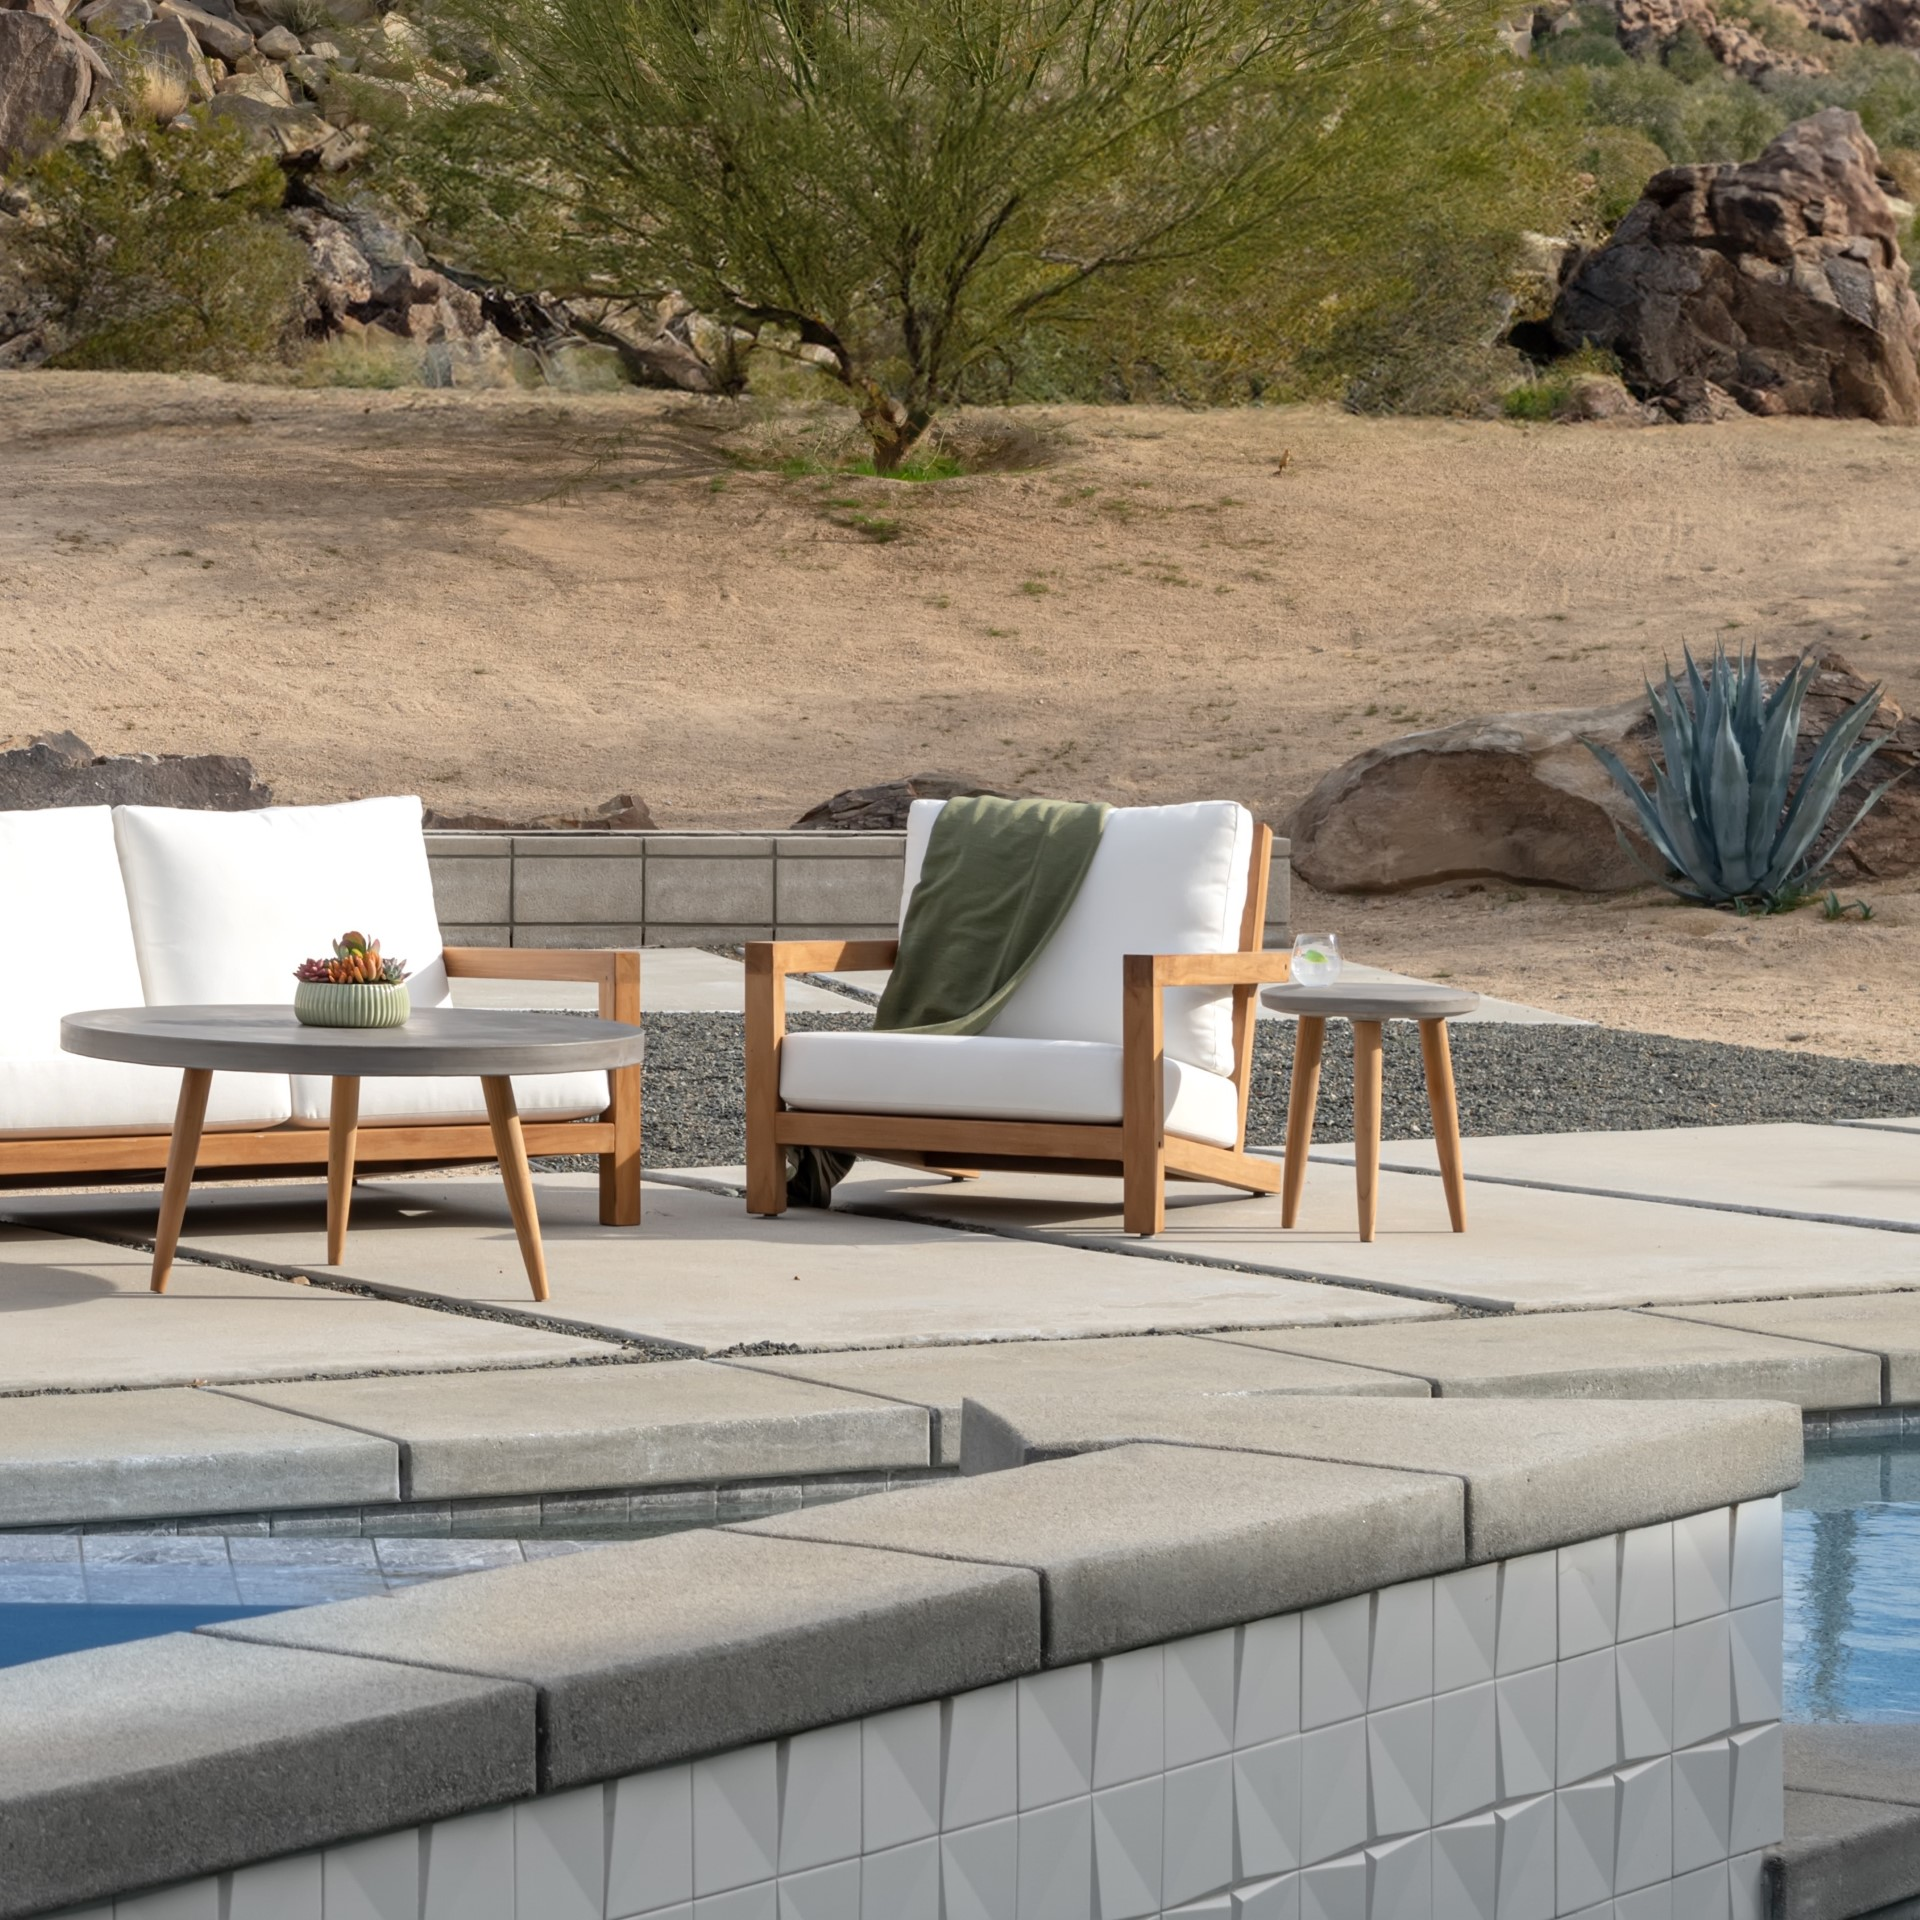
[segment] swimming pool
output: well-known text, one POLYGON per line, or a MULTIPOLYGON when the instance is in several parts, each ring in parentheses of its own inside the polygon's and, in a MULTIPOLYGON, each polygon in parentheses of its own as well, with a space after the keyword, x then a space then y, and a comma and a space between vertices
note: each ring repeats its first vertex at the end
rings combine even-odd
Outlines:
POLYGON ((1920 1721, 1920 1435, 1901 1439, 1822 1439, 1809 1435, 1804 1484, 1785 1496, 1785 1713, 1791 1721, 1920 1721))

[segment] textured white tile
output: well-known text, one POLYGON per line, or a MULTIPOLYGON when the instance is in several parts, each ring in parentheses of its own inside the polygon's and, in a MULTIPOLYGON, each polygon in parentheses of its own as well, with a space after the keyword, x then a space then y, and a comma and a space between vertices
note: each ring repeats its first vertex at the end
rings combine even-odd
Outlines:
POLYGON ((1557 1782, 1568 1786, 1612 1768, 1618 1759, 1615 1651, 1611 1647, 1560 1661, 1557 1670, 1557 1782))
POLYGON ((947 1833, 941 1839, 943 1920, 1003 1920, 1016 1910, 1018 1866, 1018 1820, 1008 1818, 947 1833))
POLYGON ((1163 1782, 1158 1776, 1096 1793, 1093 1797, 1094 1903, 1095 1920, 1128 1920, 1158 1914, 1162 1898, 1163 1782))
POLYGON ((1563 1659, 1611 1645, 1617 1634, 1619 1537, 1610 1535, 1559 1549, 1557 1558, 1559 1642, 1558 1655, 1563 1659))
MULTIPOLYGON (((777 1885, 778 1920, 861 1920, 862 1865, 856 1857, 781 1878, 777 1885)), ((937 1869, 934 1902, 930 1909, 923 1909, 918 1920, 937 1920, 937 1869)))
POLYGON ((1495 1683, 1488 1681, 1435 1697, 1433 1704, 1433 1821, 1438 1824, 1454 1821, 1492 1805, 1499 1796, 1497 1757, 1495 1683))
POLYGON ((1233 1905, 1230 1894, 1222 1894, 1163 1911, 1163 1920, 1232 1920, 1233 1905))
POLYGON ((1082 1797, 1019 1815, 1017 1920, 1092 1920, 1091 1799, 1082 1797))
POLYGON ((1726 1859, 1729 1853, 1731 1768, 1731 1744, 1723 1740, 1675 1752, 1673 1759, 1674 1816, 1674 1864, 1676 1875, 1726 1859))
POLYGON ((1431 1838, 1423 1832, 1368 1848, 1368 1920, 1432 1920, 1431 1838))
POLYGON ((691 1909, 693 1920, 778 1920, 776 1883, 771 1880, 696 1900, 691 1909))
POLYGON ((1731 1920, 1766 1920, 1765 1854, 1756 1852, 1737 1856, 1729 1862, 1729 1885, 1731 1920))
POLYGON ((1730 1601, 1731 1510, 1722 1508, 1674 1521, 1675 1624, 1682 1625, 1728 1609, 1730 1601))
POLYGON ((605 1910, 606 1834, 606 1789, 597 1785, 519 1803, 515 1808, 515 1881, 518 1912, 559 1920, 601 1920, 605 1910))
POLYGON ((1782 1542, 1782 1498, 1777 1496, 1745 1503, 1735 1507, 1730 1594, 1731 1606, 1738 1608, 1781 1598, 1783 1590, 1782 1542))
POLYGON ((1499 1808, 1496 1813, 1498 1842, 1496 1912, 1499 1920, 1550 1920, 1555 1910, 1555 1807, 1552 1793, 1499 1808))
POLYGON ((1024 1810, 1088 1794, 1092 1782, 1093 1669, 1089 1663, 1019 1679, 1019 1805, 1024 1810))
POLYGON ((1165 1776, 1163 1869, 1164 1903, 1170 1906, 1228 1888, 1234 1877, 1233 1815, 1234 1811, 1234 1772, 1231 1757, 1225 1756, 1169 1772, 1165 1776))
POLYGON ((693 1763, 694 1886, 696 1898, 771 1878, 776 1870, 778 1854, 778 1758, 776 1744, 769 1742, 693 1763))
POLYGON ((1434 1689, 1434 1581, 1420 1580, 1384 1589, 1376 1597, 1368 1704, 1370 1710, 1390 1708, 1430 1696, 1434 1689))
POLYGON ((952 1697, 943 1703, 944 1775, 942 1829, 954 1829, 1002 1819, 1017 1811, 1018 1699, 1017 1683, 1010 1681, 952 1697))
POLYGON ((421 1836, 415 1828, 326 1849, 323 1856, 323 1895, 326 1920, 417 1920, 420 1904, 420 1868, 421 1836))
POLYGON ((1555 1784, 1557 1681, 1553 1665, 1503 1677, 1495 1683, 1501 1798, 1512 1799, 1547 1790, 1555 1784))
POLYGON ((1287 1875, 1255 1882, 1234 1889, 1231 1908, 1232 1920, 1300 1920, 1300 1880, 1297 1874, 1287 1875))
POLYGON ((98 1909, 94 1911, 111 1911, 116 1919, 123 1914, 129 1920, 221 1920, 220 1881, 217 1876, 210 1876, 152 1892, 118 1898, 110 1909, 98 1909))
POLYGON ((863 1724, 862 1769, 863 1773, 864 1847, 870 1854, 929 1837, 940 1827, 942 1704, 933 1701, 867 1717, 863 1724))
POLYGON ((1558 1912, 1572 1915, 1611 1896, 1613 1889, 1616 1799, 1615 1782, 1609 1777, 1561 1789, 1556 1796, 1556 1871, 1558 1912))
POLYGON ((1161 1771, 1165 1764, 1164 1713, 1164 1660, 1162 1648, 1155 1646, 1098 1661, 1094 1669, 1095 1732, 1092 1784, 1101 1789, 1161 1771))
POLYGON ((1620 1644, 1616 1650, 1616 1673, 1622 1760, 1630 1762, 1667 1754, 1673 1745, 1673 1632, 1663 1631, 1620 1644))
POLYGON ((1438 1827, 1433 1831, 1431 1860, 1434 1920, 1497 1920, 1498 1836, 1496 1815, 1489 1813, 1438 1827))
POLYGON ((1497 1644, 1499 1567, 1489 1564, 1445 1575, 1434 1580, 1434 1687, 1438 1693, 1492 1679, 1494 1675, 1497 1644))
MULTIPOLYGON (((318 1851, 287 1857, 236 1870, 229 1876, 227 1906, 220 1920, 323 1920, 322 1857, 318 1851)), ((510 1905, 511 1873, 502 1876, 509 1904, 489 1903, 485 1888, 476 1886, 474 1902, 463 1911, 476 1920, 514 1920, 510 1905)), ((443 1822, 428 1830, 428 1842, 449 1827, 464 1827, 472 1823, 492 1823, 496 1830, 504 1830, 510 1863, 511 1816, 504 1810, 443 1822)), ((442 1920, 442 1912, 434 1907, 430 1870, 426 1911, 429 1920, 442 1920)), ((484 1847, 474 1850, 484 1856, 484 1847)))
POLYGON ((1235 1724, 1236 1746, 1260 1745, 1300 1730, 1301 1621, 1298 1615, 1286 1615, 1253 1622, 1241 1629, 1235 1724))
POLYGON ((1232 1748, 1236 1689, 1236 1632, 1229 1629, 1168 1643, 1165 1648, 1165 1763, 1170 1769, 1226 1754, 1232 1748))
POLYGON ((690 1901, 693 1889, 692 1766, 684 1765, 652 1770, 616 1781, 611 1788, 611 1828, 607 1904, 610 1920, 617 1920, 690 1901))
POLYGON ((1239 1752, 1234 1758, 1235 1850, 1235 1878, 1279 1875, 1298 1867, 1301 1861, 1301 1737, 1292 1736, 1239 1752))
MULTIPOLYGON (((425 1892, 422 1907, 424 1920, 516 1920, 515 1808, 505 1807, 433 1824, 423 1831, 425 1892)), ((278 1909, 262 1908, 258 1920, 283 1920, 278 1909)), ((229 1920, 242 1920, 243 1911, 236 1896, 229 1920)), ((616 1920, 622 1920, 628 1909, 615 1908, 616 1920)), ((284 1919, 295 1920, 296 1907, 284 1919)))
MULTIPOLYGON (((779 1787, 778 1872, 794 1874, 857 1856, 862 1849, 863 1726, 858 1721, 798 1734, 780 1744, 778 1773, 779 1787)), ((938 1704, 933 1704, 934 1769, 938 1768, 938 1704)))
POLYGON ((1616 1896, 1614 1907, 1615 1920, 1686 1920, 1685 1916, 1676 1915, 1673 1908, 1671 1883, 1664 1883, 1636 1892, 1616 1896))
POLYGON ((648 1915, 647 1920, 693 1920, 694 1908, 691 1903, 683 1903, 667 1909, 660 1909, 648 1915))
POLYGON ((940 1920, 940 1858, 938 1837, 928 1837, 909 1844, 866 1854, 860 1865, 859 1912, 862 1920, 940 1920))
POLYGON ((1621 1536, 1617 1636, 1622 1642, 1672 1627, 1673 1622, 1673 1524, 1663 1524, 1630 1530, 1621 1536))
POLYGON ((1371 1639, 1371 1596, 1363 1595, 1302 1614, 1302 1657, 1301 1704, 1303 1729, 1316 1729, 1359 1714, 1365 1711, 1371 1639))
POLYGON ((1675 1878, 1671 1886, 1673 1920, 1730 1920, 1730 1887, 1728 1866, 1724 1862, 1675 1878))
POLYGON ((1307 1869, 1300 1876, 1301 1920, 1366 1920, 1367 1882, 1367 1863, 1363 1853, 1307 1869))
POLYGON ((1552 1662, 1557 1655, 1557 1562, 1555 1554, 1547 1552, 1501 1562, 1497 1648, 1497 1671, 1504 1675, 1552 1662))
POLYGON ((1723 1733, 1732 1726, 1730 1619, 1724 1612, 1677 1628, 1674 1635, 1674 1745, 1690 1746, 1723 1733))
POLYGON ((1773 1600, 1742 1608, 1728 1615, 1730 1633, 1734 1725, 1748 1725, 1779 1718, 1782 1708, 1782 1675, 1784 1602, 1773 1600))
POLYGON ((1672 1789, 1670 1760, 1662 1758, 1621 1770, 1617 1778, 1617 1821, 1614 1881, 1616 1893, 1634 1891, 1669 1879, 1672 1865, 1672 1789))
POLYGON ((1432 1786, 1434 1767, 1433 1702, 1425 1699, 1367 1715, 1371 1820, 1370 1837, 1387 1838, 1424 1829, 1432 1824, 1432 1786))
POLYGON ((1783 1733, 1778 1722, 1732 1735, 1730 1746, 1732 1766, 1729 1853, 1738 1855, 1777 1844, 1782 1839, 1784 1806, 1783 1793, 1783 1733))
POLYGON ((1369 1837, 1367 1813, 1367 1745, 1365 1720, 1351 1720, 1301 1735, 1301 1857, 1303 1864, 1314 1864, 1362 1846, 1369 1837))

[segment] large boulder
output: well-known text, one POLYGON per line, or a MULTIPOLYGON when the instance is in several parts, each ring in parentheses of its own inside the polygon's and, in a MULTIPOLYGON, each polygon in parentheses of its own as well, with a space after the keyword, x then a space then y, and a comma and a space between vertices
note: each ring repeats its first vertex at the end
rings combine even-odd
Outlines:
POLYGON ((964 775, 930 772, 865 787, 844 790, 804 812, 793 824, 794 829, 858 831, 895 830, 904 827, 911 804, 917 798, 945 799, 973 795, 1012 797, 1007 791, 964 775))
POLYGON ((87 108, 93 82, 93 68, 80 37, 60 21, 36 12, 9 9, 0 13, 0 165, 18 156, 29 155, 74 134, 87 108))
POLYGON ((133 804, 230 811, 252 810, 272 804, 271 789, 257 779, 251 762, 243 757, 224 755, 98 755, 71 731, 0 741, 0 810, 133 804))
POLYGON ((516 818, 499 813, 426 808, 423 823, 431 829, 498 832, 603 830, 610 831, 653 830, 656 824, 645 801, 629 793, 621 793, 585 813, 564 812, 516 818))
POLYGON ((1554 337, 1568 349, 1587 343, 1614 352, 1634 390, 1657 399, 1692 379, 1717 385, 1753 413, 1862 417, 1890 424, 1920 424, 1920 312, 1898 244, 1895 215, 1877 180, 1878 156, 1855 114, 1831 107, 1786 129, 1754 163, 1670 168, 1657 175, 1606 245, 1584 259, 1564 283, 1552 314, 1554 337))

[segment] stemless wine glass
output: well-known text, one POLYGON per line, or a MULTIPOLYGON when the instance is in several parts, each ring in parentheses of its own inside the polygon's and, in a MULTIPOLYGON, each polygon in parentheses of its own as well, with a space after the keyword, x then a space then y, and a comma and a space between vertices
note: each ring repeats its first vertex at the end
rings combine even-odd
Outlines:
POLYGON ((1296 937, 1292 947, 1291 980, 1302 985, 1330 984, 1341 973, 1342 961, 1337 935, 1329 933, 1303 934, 1296 937))

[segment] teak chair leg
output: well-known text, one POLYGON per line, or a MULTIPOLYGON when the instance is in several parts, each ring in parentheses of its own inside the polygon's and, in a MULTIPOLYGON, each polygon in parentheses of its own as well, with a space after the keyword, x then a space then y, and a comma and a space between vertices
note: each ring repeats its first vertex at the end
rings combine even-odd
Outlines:
POLYGON ((1435 1019, 1419 1021, 1427 1091, 1437 1151, 1452 1229, 1457 1234, 1466 1230, 1463 1164, 1449 1039, 1445 1020, 1435 1019))
POLYGON ((1359 1238, 1364 1243, 1375 1239, 1383 1093, 1383 1024, 1377 1021, 1352 1021, 1354 1053, 1354 1095, 1355 1158, 1359 1238))
POLYGON ((1123 962, 1123 1093, 1122 1106, 1123 1230, 1130 1235, 1152 1237, 1164 1229, 1166 1180, 1163 1009, 1150 957, 1130 955, 1123 962))
POLYGON ((611 1075, 615 1091, 612 1112, 616 1136, 614 1152, 599 1155, 599 1221, 603 1226, 628 1227, 640 1225, 642 1213, 641 1164, 640 1068, 623 1068, 611 1075))
POLYGON ((1296 1223, 1305 1181, 1317 1099, 1326 1022, 1321 1018, 1301 1016, 1296 1023, 1295 1050, 1289 1092, 1289 1106, 1283 1170, 1282 1229, 1292 1228, 1296 1223))
POLYGON ((343 1262, 349 1221, 361 1090, 359 1077, 335 1076, 331 1084, 327 1187, 327 1265, 336 1267, 343 1262))
POLYGON ((780 1049, 785 1027, 785 977, 773 969, 766 956, 750 947, 745 984, 745 1108, 747 1211, 755 1216, 779 1216, 787 1210, 786 1152, 774 1136, 779 1110, 780 1049))
POLYGON ((157 1226, 150 1289, 157 1294, 165 1291, 182 1227, 203 1127, 212 1077, 211 1069, 187 1069, 183 1073, 171 1138, 157 1226))

